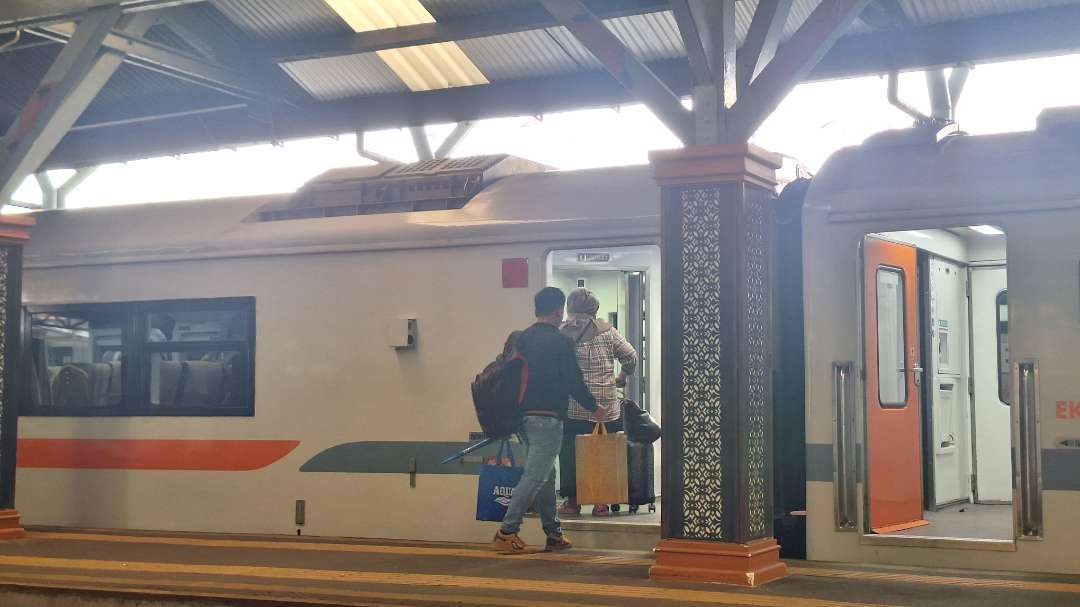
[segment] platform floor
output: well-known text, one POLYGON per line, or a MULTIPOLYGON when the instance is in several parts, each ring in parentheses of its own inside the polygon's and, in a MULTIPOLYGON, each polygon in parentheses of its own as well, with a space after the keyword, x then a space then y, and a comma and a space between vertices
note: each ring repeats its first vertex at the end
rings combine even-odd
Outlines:
POLYGON ((64 605, 383 605, 536 607, 541 606, 617 606, 734 605, 757 607, 826 607, 904 606, 979 607, 1080 605, 1080 577, 1019 575, 838 565, 801 562, 791 563, 792 576, 753 591, 719 586, 659 585, 647 580, 650 553, 580 551, 524 556, 499 556, 482 545, 278 537, 56 530, 35 529, 28 539, 0 544, 0 604, 9 607, 64 605))
POLYGON ((1014 540, 1012 505, 960 504, 941 509, 935 512, 925 512, 924 516, 930 525, 906 530, 893 534, 900 535, 942 538, 953 538, 999 540, 1014 540))

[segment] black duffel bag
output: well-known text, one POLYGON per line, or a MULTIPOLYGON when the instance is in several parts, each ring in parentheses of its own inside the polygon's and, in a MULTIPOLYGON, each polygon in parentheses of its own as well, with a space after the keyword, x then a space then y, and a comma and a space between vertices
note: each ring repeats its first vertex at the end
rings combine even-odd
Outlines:
POLYGON ((637 443, 650 444, 659 439, 661 435, 661 426, 633 400, 625 399, 622 404, 623 425, 624 431, 629 441, 637 443))

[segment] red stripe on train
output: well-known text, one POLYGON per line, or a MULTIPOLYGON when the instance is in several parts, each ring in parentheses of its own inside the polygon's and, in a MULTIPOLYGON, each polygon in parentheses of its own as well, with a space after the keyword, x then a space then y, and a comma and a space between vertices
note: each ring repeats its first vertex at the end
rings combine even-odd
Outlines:
POLYGON ((260 469, 280 460, 299 445, 299 441, 289 440, 192 440, 120 439, 25 439, 18 439, 17 466, 24 468, 72 469, 167 470, 208 471, 250 471, 260 469))

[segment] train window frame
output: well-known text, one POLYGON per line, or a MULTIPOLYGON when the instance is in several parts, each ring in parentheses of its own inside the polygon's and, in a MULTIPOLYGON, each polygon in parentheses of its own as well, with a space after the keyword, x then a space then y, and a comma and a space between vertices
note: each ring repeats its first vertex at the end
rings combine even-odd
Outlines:
POLYGON ((29 366, 36 363, 30 353, 33 315, 42 314, 68 314, 120 319, 122 330, 122 392, 119 405, 62 407, 36 402, 28 397, 20 414, 29 417, 251 417, 255 416, 256 310, 254 297, 215 298, 45 305, 27 305, 24 309, 24 348, 29 366), (239 352, 241 363, 240 376, 244 388, 244 398, 239 403, 231 405, 156 405, 151 402, 150 385, 151 357, 164 352, 189 352, 193 351, 239 352), (245 331, 244 339, 153 342, 149 335, 149 320, 152 314, 178 314, 192 311, 237 311, 241 313, 245 331))
POLYGON ((906 358, 907 348, 906 272, 901 268, 881 264, 876 267, 874 277, 875 283, 874 287, 875 299, 874 305, 876 341, 875 362, 877 369, 878 388, 877 395, 879 407, 885 409, 903 409, 907 407, 910 399, 910 392, 907 380, 907 362, 906 358), (881 361, 881 322, 878 290, 880 286, 880 277, 882 273, 894 274, 899 278, 898 289, 900 308, 900 319, 901 363, 904 367, 902 377, 903 392, 900 401, 893 402, 884 400, 882 396, 883 381, 881 361))
POLYGON ((1004 289, 995 294, 995 344, 997 367, 996 377, 997 381, 997 392, 999 401, 1005 406, 1011 406, 1012 386, 1011 363, 1006 358, 1006 362, 1010 365, 1006 374, 1009 378, 1008 384, 1002 383, 1002 334, 1006 335, 1006 349, 1007 345, 1009 319, 1008 315, 1004 321, 1006 330, 1002 331, 1003 322, 1001 316, 1002 305, 1008 310, 1008 289, 1004 289))

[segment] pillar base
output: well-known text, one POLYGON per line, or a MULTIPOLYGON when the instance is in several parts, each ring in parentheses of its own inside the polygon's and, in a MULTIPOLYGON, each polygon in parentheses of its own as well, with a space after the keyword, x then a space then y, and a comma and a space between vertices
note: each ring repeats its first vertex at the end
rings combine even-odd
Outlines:
POLYGON ((6 540, 21 539, 27 536, 25 531, 21 526, 19 513, 13 509, 11 510, 0 510, 0 541, 6 540))
POLYGON ((757 587, 788 575, 787 565, 779 560, 780 545, 771 537, 747 544, 740 544, 693 540, 663 539, 655 550, 657 563, 650 569, 650 578, 655 581, 670 581, 716 583, 748 587, 757 587))

